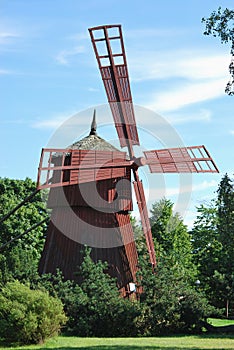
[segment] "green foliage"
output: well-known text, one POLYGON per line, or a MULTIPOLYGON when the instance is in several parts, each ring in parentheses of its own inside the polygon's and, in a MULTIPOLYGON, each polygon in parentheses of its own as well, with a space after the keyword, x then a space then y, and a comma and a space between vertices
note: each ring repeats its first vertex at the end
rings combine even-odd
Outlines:
POLYGON ((0 336, 6 343, 18 343, 22 344, 37 343, 41 343, 47 338, 58 334, 62 325, 66 322, 66 317, 63 311, 63 306, 60 300, 52 297, 48 293, 37 290, 30 290, 30 288, 16 281, 12 282, 8 282, 1 290, 0 295, 0 336))
MULTIPOLYGON (((0 250, 0 279, 5 283, 9 280, 16 278, 16 279, 25 280, 32 278, 37 270, 38 263, 44 243, 44 236, 46 228, 46 224, 44 224, 25 235, 23 235, 18 239, 1 249, 0 250)), ((0 247, 15 237, 23 233, 33 225, 41 221, 48 216, 46 211, 45 196, 44 192, 39 192, 31 201, 19 209, 11 216, 6 220, 0 224, 0 247)), ((27 178, 24 180, 14 180, 6 178, 0 178, 0 208, 1 218, 5 215, 35 190, 36 186, 35 182, 27 178)))
MULTIPOLYGON (((202 22, 205 23, 205 28, 204 35, 212 35, 215 37, 219 37, 222 43, 231 43, 231 55, 234 56, 234 11, 227 8, 223 10, 219 7, 217 11, 213 11, 210 16, 211 17, 206 18, 202 18, 202 22)), ((231 75, 231 79, 227 84, 225 92, 230 95, 234 95, 233 87, 234 83, 234 66, 232 61, 229 67, 229 69, 231 75)))
POLYGON ((141 311, 141 315, 138 319, 138 325, 140 334, 149 336, 187 332, 200 332, 202 328, 202 323, 210 314, 212 310, 208 304, 205 297, 195 289, 195 280, 197 277, 197 271, 195 266, 192 261, 193 257, 192 252, 191 236, 179 215, 173 213, 173 203, 169 200, 163 199, 153 204, 151 212, 151 223, 153 236, 158 259, 157 269, 153 275, 149 262, 148 255, 146 250, 143 246, 142 241, 138 242, 139 262, 140 267, 138 275, 138 283, 142 286, 143 292, 140 297, 141 311))
POLYGON ((81 336, 112 336, 135 336, 137 332, 135 325, 135 319, 140 313, 140 307, 138 302, 127 300, 121 298, 115 280, 105 273, 107 265, 101 262, 94 263, 90 256, 90 249, 86 248, 84 259, 79 272, 83 281, 80 286, 71 281, 64 281, 62 275, 58 272, 57 276, 44 276, 44 281, 41 279, 41 285, 47 288, 52 295, 57 295, 63 302, 65 311, 68 317, 66 333, 81 336))
POLYGON ((188 277, 188 279, 192 279, 195 272, 195 267, 192 262, 192 251, 191 238, 184 223, 177 213, 173 214, 173 203, 169 200, 165 199, 161 199, 160 201, 153 204, 151 211, 151 222, 152 232, 159 258, 166 257, 170 257, 170 261, 172 265, 176 265, 180 266, 180 269, 184 271, 184 275, 188 277))
MULTIPOLYGON (((141 229, 133 218, 132 222, 137 242, 140 261, 139 278, 139 285, 144 289, 139 300, 130 300, 121 298, 114 279, 105 273, 107 269, 107 264, 101 262, 95 263, 91 260, 89 248, 84 253, 84 259, 81 267, 78 271, 82 281, 79 286, 72 281, 65 281, 60 272, 55 275, 49 275, 38 276, 37 268, 44 241, 45 226, 37 229, 33 232, 8 246, 0 255, 0 271, 2 284, 17 278, 21 281, 28 281, 34 290, 35 295, 47 295, 44 291, 48 291, 53 300, 61 299, 68 319, 65 329, 67 333, 82 336, 103 336, 108 337, 119 336, 154 335, 181 332, 195 332, 201 330, 201 321, 206 319, 210 312, 209 308, 203 296, 194 289, 194 282, 196 278, 196 269, 192 261, 192 252, 191 237, 188 233, 187 229, 179 215, 173 213, 173 205, 171 201, 164 199, 154 204, 151 211, 151 222, 154 242, 159 260, 156 274, 153 274, 141 229)), ((26 286, 18 285, 18 289, 25 297, 19 300, 15 297, 15 305, 12 300, 7 304, 4 288, 11 288, 11 282, 2 288, 1 297, 4 305, 10 306, 14 315, 9 321, 9 327, 3 322, 2 327, 10 341, 18 340, 22 342, 37 342, 47 336, 41 331, 40 336, 28 336, 40 328, 37 324, 38 319, 34 313, 36 307, 29 308, 35 304, 26 286), (24 333, 18 333, 18 326, 22 328, 24 333)), ((22 208, 0 226, 0 244, 3 244, 47 216, 44 200, 39 193, 32 201, 22 208)), ((3 215, 11 209, 35 189, 35 185, 29 178, 24 181, 4 179, 0 179, 0 206, 3 215)), ((55 306, 46 301, 39 305, 36 313, 45 315, 43 304, 49 313, 55 306)), ((206 238, 201 250, 201 243, 202 232, 197 235, 197 248, 193 250, 204 251, 204 259, 208 252, 203 249, 207 243, 206 238)), ((225 272, 217 269, 221 274, 216 276, 221 282, 225 272)), ((195 262, 201 265, 200 255, 195 262)), ((47 325, 48 333, 52 334, 51 327, 47 325)), ((59 329, 56 321, 55 328, 59 329)), ((216 220, 213 226, 217 227, 216 220)))
POLYGON ((213 11, 210 16, 211 17, 206 18, 202 18, 202 22, 205 23, 206 27, 204 33, 204 35, 212 35, 215 37, 220 37, 221 43, 226 43, 231 42, 232 50, 232 55, 234 52, 234 11, 227 8, 223 10, 220 6, 217 11, 213 11))
POLYGON ((198 216, 191 233, 194 250, 194 259, 200 274, 199 278, 210 302, 218 309, 224 309, 234 298, 234 189, 232 181, 226 174, 221 181, 217 193, 217 199, 213 202, 211 206, 207 207, 203 205, 198 208, 198 216))
POLYGON ((157 269, 154 274, 144 260, 139 261, 141 268, 139 274, 139 280, 143 290, 141 297, 142 313, 139 319, 139 327, 141 334, 150 336, 170 334, 185 332, 201 332, 202 326, 202 322, 211 314, 211 309, 204 297, 190 286, 183 277, 178 266, 171 267, 171 262, 164 258, 158 265, 157 269))

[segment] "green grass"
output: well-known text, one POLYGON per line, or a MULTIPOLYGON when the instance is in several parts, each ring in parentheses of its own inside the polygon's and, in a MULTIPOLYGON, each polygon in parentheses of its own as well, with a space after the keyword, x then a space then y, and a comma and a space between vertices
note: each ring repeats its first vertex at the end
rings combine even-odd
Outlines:
MULTIPOLYGON (((15 347, 14 350, 18 349, 23 350, 30 349, 39 350, 48 349, 67 350, 71 349, 86 350, 84 349, 93 350, 138 350, 142 349, 147 350, 177 350, 181 349, 186 350, 210 349, 215 350, 221 350, 234 349, 234 336, 212 336, 204 335, 202 336, 186 336, 150 338, 89 338, 69 337, 61 336, 48 340, 44 345, 31 346, 15 347)), ((0 348, 0 350, 5 350, 11 348, 0 348)))
POLYGON ((234 325, 234 320, 221 319, 217 319, 211 318, 207 320, 209 321, 208 322, 214 326, 223 326, 234 325))
MULTIPOLYGON (((138 350, 142 349, 147 350, 198 350, 202 349, 207 350, 211 349, 214 350, 226 350, 230 349, 234 350, 234 334, 230 335, 214 335, 204 334, 199 336, 181 336, 141 338, 87 338, 73 337, 59 336, 48 340, 42 345, 36 345, 12 347, 0 347, 0 350, 6 350, 10 349, 19 350, 27 350, 31 349, 36 350, 52 349, 57 350, 103 350, 138 350)), ((224 326, 234 324, 234 320, 216 319, 211 318, 207 321, 215 326, 224 326)))

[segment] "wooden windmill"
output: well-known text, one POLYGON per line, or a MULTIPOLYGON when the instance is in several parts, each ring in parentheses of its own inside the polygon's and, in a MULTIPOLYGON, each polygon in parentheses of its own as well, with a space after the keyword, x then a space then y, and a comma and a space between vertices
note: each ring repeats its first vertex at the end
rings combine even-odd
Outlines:
POLYGON ((90 135, 65 149, 43 149, 40 162, 38 176, 38 189, 50 188, 48 207, 52 209, 51 220, 48 228, 46 241, 40 264, 40 273, 49 272, 55 273, 56 268, 60 268, 67 279, 77 279, 76 275, 77 267, 81 264, 82 256, 81 252, 85 244, 92 246, 91 256, 95 261, 99 260, 108 261, 108 273, 117 279, 118 286, 124 296, 129 292, 129 284, 135 281, 137 266, 137 253, 129 213, 132 209, 132 201, 131 184, 132 180, 150 259, 153 269, 157 264, 143 186, 138 174, 138 168, 147 165, 152 173, 180 173, 219 172, 205 146, 198 146, 145 151, 144 157, 136 158, 134 154, 134 145, 140 145, 139 141, 132 100, 127 65, 122 33, 120 25, 107 25, 88 29, 91 39, 117 132, 121 147, 127 147, 127 153, 119 151, 96 134, 95 116, 92 125, 90 135))

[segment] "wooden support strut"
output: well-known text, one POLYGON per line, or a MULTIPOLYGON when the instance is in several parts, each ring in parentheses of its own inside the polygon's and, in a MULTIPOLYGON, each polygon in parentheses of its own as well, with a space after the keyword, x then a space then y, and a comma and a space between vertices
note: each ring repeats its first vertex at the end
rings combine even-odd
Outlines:
POLYGON ((41 189, 36 189, 33 193, 28 196, 21 202, 9 212, 4 216, 0 219, 0 223, 1 223, 7 219, 21 207, 26 203, 30 201, 40 190, 41 189))

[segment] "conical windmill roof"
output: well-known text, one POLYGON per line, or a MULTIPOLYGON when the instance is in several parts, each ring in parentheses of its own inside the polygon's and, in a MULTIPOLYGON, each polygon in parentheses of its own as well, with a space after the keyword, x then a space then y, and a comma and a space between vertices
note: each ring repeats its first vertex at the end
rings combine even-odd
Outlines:
POLYGON ((74 143, 68 147, 67 148, 74 150, 90 150, 109 151, 116 151, 120 152, 120 150, 116 148, 112 145, 97 135, 90 135, 74 143))
POLYGON ((68 149, 77 150, 89 150, 108 151, 116 151, 120 152, 120 150, 116 148, 112 145, 97 135, 96 128, 97 130, 96 117, 96 111, 94 110, 93 118, 91 126, 91 130, 89 135, 78 141, 67 147, 68 149))

